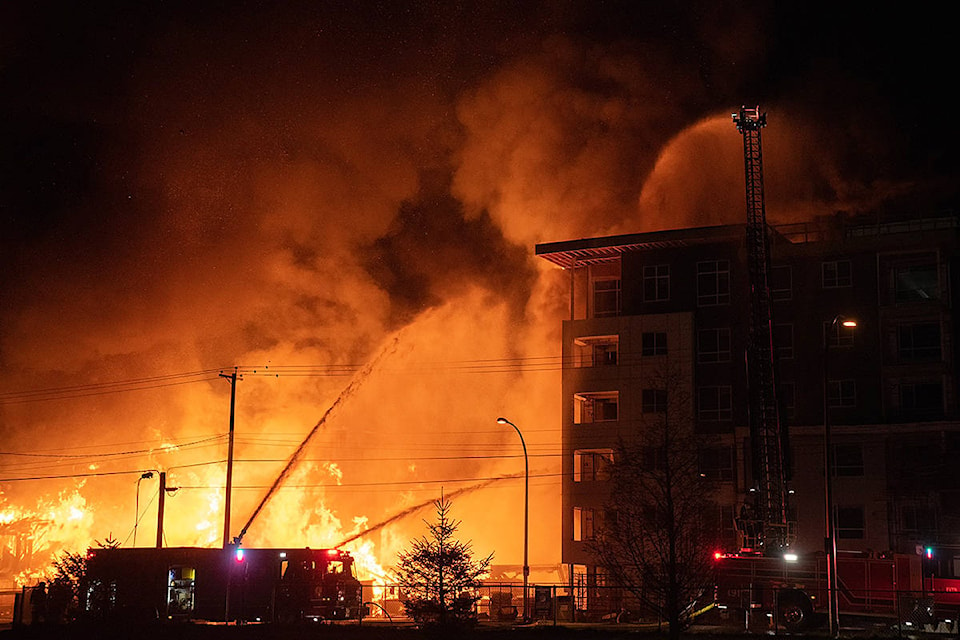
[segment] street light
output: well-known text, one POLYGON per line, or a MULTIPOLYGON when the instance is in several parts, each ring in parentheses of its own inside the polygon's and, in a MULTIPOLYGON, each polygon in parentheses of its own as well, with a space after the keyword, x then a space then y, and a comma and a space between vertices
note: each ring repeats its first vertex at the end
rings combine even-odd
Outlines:
POLYGON ((837 555, 836 532, 833 504, 833 458, 829 412, 829 355, 830 337, 839 330, 839 326, 853 328, 857 327, 857 322, 838 314, 832 320, 823 337, 823 397, 825 492, 825 550, 827 554, 827 569, 829 628, 831 637, 836 637, 839 632, 839 601, 838 596, 839 584, 837 572, 837 555))
POLYGON ((136 540, 138 524, 140 516, 139 511, 139 496, 140 482, 144 479, 149 479, 153 477, 153 471, 148 471, 141 474, 137 481, 137 487, 135 507, 135 522, 133 534, 133 546, 136 547, 136 540))
POLYGON ((529 574, 528 551, 529 515, 529 468, 527 451, 524 439, 520 430, 514 423, 503 417, 499 417, 496 423, 509 425, 514 428, 520 438, 521 443, 524 455, 525 471, 524 502, 524 522, 523 577, 523 617, 526 621, 528 614, 528 584, 529 574))

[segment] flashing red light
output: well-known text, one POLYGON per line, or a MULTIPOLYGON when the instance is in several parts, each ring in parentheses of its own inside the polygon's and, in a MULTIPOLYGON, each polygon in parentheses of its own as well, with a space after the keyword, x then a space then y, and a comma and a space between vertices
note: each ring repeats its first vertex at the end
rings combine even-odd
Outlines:
POLYGON ((244 550, 241 548, 237 548, 235 554, 235 561, 238 563, 242 563, 244 560, 244 550))
POLYGON ((723 557, 723 553, 719 551, 715 551, 713 555, 715 560, 718 560, 722 558, 723 557))

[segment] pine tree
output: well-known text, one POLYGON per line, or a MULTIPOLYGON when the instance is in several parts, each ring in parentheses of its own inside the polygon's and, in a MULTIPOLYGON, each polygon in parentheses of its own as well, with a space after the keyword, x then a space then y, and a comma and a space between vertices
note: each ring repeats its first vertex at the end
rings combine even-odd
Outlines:
POLYGON ((426 522, 429 533, 411 542, 409 550, 400 551, 398 558, 397 574, 401 589, 406 597, 404 604, 407 614, 419 622, 460 623, 473 618, 474 605, 478 598, 475 591, 481 584, 481 578, 487 575, 493 555, 474 561, 470 543, 457 540, 453 537, 461 523, 450 518, 451 502, 442 497, 434 502, 437 516, 435 523, 426 522))

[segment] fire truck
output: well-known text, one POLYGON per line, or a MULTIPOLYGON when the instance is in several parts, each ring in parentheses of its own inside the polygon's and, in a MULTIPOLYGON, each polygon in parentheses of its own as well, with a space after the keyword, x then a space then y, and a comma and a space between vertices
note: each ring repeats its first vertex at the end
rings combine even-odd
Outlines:
POLYGON ((181 547, 171 548, 101 548, 88 550, 84 589, 86 614, 93 619, 154 619, 173 621, 186 620, 294 623, 307 620, 331 620, 360 618, 362 603, 361 583, 355 577, 352 557, 346 552, 335 549, 296 548, 292 549, 266 548, 249 549, 232 546, 222 549, 181 547))
MULTIPOLYGON (((875 555, 864 553, 840 553, 837 558, 838 610, 845 616, 857 616, 883 623, 900 624, 921 631, 956 633, 960 607, 960 580, 933 577, 925 568, 923 559, 920 555, 898 554, 875 555)), ((745 556, 717 553, 715 557, 715 604, 722 610, 736 612, 734 617, 775 628, 781 627, 794 632, 807 630, 817 625, 829 605, 826 555, 821 553, 807 558, 799 558, 789 553, 782 556, 745 556)))
MULTIPOLYGON (((960 604, 960 580, 936 578, 932 562, 925 570, 923 553, 877 555, 837 552, 835 526, 828 526, 825 551, 800 559, 792 551, 796 536, 788 501, 789 459, 787 430, 780 420, 771 329, 773 323, 769 273, 770 258, 768 232, 765 216, 761 130, 766 124, 766 115, 757 108, 742 107, 732 118, 743 138, 747 214, 746 239, 748 267, 750 326, 746 354, 749 394, 748 407, 752 485, 736 525, 740 539, 739 554, 715 554, 715 603, 719 608, 741 612, 746 623, 757 614, 771 626, 798 632, 815 624, 821 611, 829 612, 831 632, 835 631, 839 614, 885 617, 929 631, 956 631, 960 604)), ((829 409, 824 403, 825 469, 831 468, 829 409)), ((830 476, 826 480, 826 505, 832 505, 830 476)), ((826 381, 827 346, 824 342, 824 376, 826 381)))

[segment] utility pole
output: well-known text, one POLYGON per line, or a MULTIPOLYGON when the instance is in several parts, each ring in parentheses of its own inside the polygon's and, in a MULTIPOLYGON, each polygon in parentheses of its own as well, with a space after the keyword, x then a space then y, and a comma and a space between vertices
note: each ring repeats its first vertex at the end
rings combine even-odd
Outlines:
POLYGON ((236 386, 238 377, 236 367, 231 375, 220 373, 220 377, 228 380, 231 386, 228 451, 226 477, 226 493, 225 498, 223 536, 223 548, 227 548, 230 543, 230 528, 231 506, 234 441, 236 386))
POLYGON ((158 504, 157 527, 156 548, 162 548, 164 514, 166 487, 166 472, 159 472, 159 493, 158 504))

